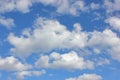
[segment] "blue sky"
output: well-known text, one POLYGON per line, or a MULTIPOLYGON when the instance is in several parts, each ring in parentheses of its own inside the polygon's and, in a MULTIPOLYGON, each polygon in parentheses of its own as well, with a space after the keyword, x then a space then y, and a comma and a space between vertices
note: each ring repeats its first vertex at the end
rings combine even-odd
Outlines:
POLYGON ((120 78, 119 74, 120 74, 120 28, 120 0, 0 0, 0 80, 119 80, 120 78))

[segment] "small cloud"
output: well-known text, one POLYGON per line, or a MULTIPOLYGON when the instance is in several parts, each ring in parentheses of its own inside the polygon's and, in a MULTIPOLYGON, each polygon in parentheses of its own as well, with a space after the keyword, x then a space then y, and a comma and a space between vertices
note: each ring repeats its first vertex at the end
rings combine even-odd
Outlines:
POLYGON ((15 75, 17 76, 17 80, 24 80, 25 77, 36 76, 41 76, 47 72, 45 70, 37 71, 33 71, 35 70, 31 71, 24 71, 16 72, 15 75))
POLYGON ((4 26, 9 29, 10 29, 15 26, 14 19, 10 18, 0 17, 0 24, 4 26))
POLYGON ((106 24, 107 22, 111 27, 111 28, 115 30, 120 31, 120 18, 118 17, 112 16, 114 17, 111 17, 105 20, 106 24))
POLYGON ((101 76, 96 74, 88 74, 84 73, 84 74, 77 77, 65 79, 66 80, 103 80, 101 76))

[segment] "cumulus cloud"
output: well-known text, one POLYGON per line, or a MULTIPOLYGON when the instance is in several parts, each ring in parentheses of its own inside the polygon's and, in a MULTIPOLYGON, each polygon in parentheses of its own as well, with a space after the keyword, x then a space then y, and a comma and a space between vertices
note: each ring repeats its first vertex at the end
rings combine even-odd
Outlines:
POLYGON ((33 30, 29 29, 24 30, 21 36, 15 36, 12 32, 8 37, 8 41, 15 47, 11 48, 11 50, 14 54, 19 56, 20 57, 27 57, 33 53, 38 53, 45 52, 43 53, 49 52, 53 50, 66 49, 70 50, 71 49, 75 50, 75 49, 79 50, 80 49, 86 49, 86 47, 91 48, 96 52, 94 53, 100 53, 103 51, 104 51, 112 56, 112 58, 117 60, 120 61, 120 46, 119 41, 120 43, 120 38, 116 35, 118 34, 109 29, 106 29, 102 31, 98 31, 88 32, 82 31, 82 29, 81 25, 77 23, 73 25, 74 29, 71 31, 68 30, 65 26, 61 24, 56 20, 51 20, 44 18, 40 17, 35 21, 34 28, 33 30))
POLYGON ((85 1, 83 0, 48 0, 50 1, 46 0, 0 0, 0 6, 1 4, 0 9, 0 13, 4 13, 14 11, 18 11, 23 13, 27 13, 30 12, 30 8, 35 4, 37 3, 41 3, 46 6, 48 6, 48 5, 56 8, 56 12, 62 14, 68 14, 73 15, 75 16, 80 14, 80 12, 87 12, 90 8, 94 10, 97 9, 101 8, 100 7, 100 6, 99 4, 91 3, 90 5, 86 5, 85 1))
POLYGON ((116 11, 120 11, 120 5, 119 7, 120 1, 120 0, 104 0, 104 3, 107 13, 111 13, 116 11))
POLYGON ((29 9, 32 5, 32 1, 30 0, 0 0, 0 13, 2 13, 14 11, 16 10, 24 13, 29 12, 29 9))
POLYGON ((76 1, 72 0, 58 0, 60 1, 56 0, 48 0, 50 1, 46 0, 0 0, 0 6, 1 4, 0 9, 0 13, 3 13, 13 11, 17 11, 15 10, 22 12, 22 13, 26 13, 30 11, 30 6, 31 8, 33 4, 37 3, 41 3, 45 5, 50 5, 54 7, 56 7, 56 12, 64 14, 68 14, 77 15, 79 11, 85 11, 86 9, 85 4, 83 0, 74 0, 76 1))
POLYGON ((120 18, 118 17, 111 17, 105 20, 105 22, 109 24, 112 28, 113 29, 119 31, 120 31, 120 18))
POLYGON ((102 80, 102 77, 100 75, 94 74, 84 74, 77 77, 65 79, 68 80, 102 80))
POLYGON ((50 56, 45 55, 41 56, 36 63, 35 62, 36 67, 43 68, 49 68, 60 69, 58 68, 62 69, 66 69, 70 70, 75 69, 81 69, 79 70, 86 69, 93 69, 94 67, 94 63, 93 62, 88 60, 84 60, 84 58, 79 56, 77 53, 72 51, 72 52, 62 54, 54 52, 49 55, 50 56))
POLYGON ((40 76, 46 73, 46 71, 45 70, 37 71, 33 71, 35 70, 31 71, 23 71, 15 73, 17 77, 17 80, 24 80, 25 77, 36 76, 40 76))
POLYGON ((21 63, 19 60, 12 56, 4 58, 2 58, 0 56, 0 70, 13 71, 18 71, 27 70, 31 68, 31 65, 21 63))
POLYGON ((56 12, 63 14, 68 14, 75 15, 79 15, 77 14, 81 11, 86 11, 87 9, 87 7, 85 5, 84 0, 48 0, 50 1, 46 0, 35 0, 45 5, 52 5, 50 6, 56 7, 56 12))
POLYGON ((74 29, 75 28, 72 32, 66 29, 66 27, 58 22, 59 21, 54 20, 50 20, 43 18, 39 18, 36 20, 35 27, 35 28, 32 32, 30 29, 24 30, 21 36, 20 37, 16 36, 12 33, 8 36, 8 39, 11 44, 14 45, 14 48, 11 49, 12 52, 18 55, 23 57, 24 56, 28 56, 32 53, 48 52, 52 50, 59 49, 66 49, 83 48, 85 46, 87 39, 86 40, 87 36, 84 32, 81 32, 81 27, 78 23, 74 25, 74 29))
POLYGON ((112 58, 117 60, 120 61, 120 51, 119 53, 120 49, 120 43, 119 45, 120 39, 117 35, 117 34, 108 29, 105 29, 103 32, 95 31, 89 34, 92 34, 90 35, 91 37, 88 42, 88 46, 94 48, 92 49, 97 49, 97 51, 101 51, 99 52, 104 51, 106 53, 110 54, 112 57, 112 58))
POLYGON ((11 18, 0 17, 0 24, 8 28, 9 29, 15 26, 14 20, 11 18))

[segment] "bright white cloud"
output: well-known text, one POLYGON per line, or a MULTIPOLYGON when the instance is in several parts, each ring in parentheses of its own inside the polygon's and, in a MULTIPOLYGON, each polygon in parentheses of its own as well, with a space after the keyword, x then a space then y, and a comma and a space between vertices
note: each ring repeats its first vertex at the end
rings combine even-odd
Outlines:
POLYGON ((22 37, 19 37, 15 36, 12 32, 9 36, 8 39, 11 44, 14 45, 14 48, 11 49, 13 53, 14 53, 22 57, 24 56, 28 56, 32 53, 48 52, 49 51, 56 49, 65 49, 63 48, 67 49, 82 48, 85 46, 87 39, 86 40, 87 36, 84 32, 79 31, 81 30, 81 26, 79 25, 78 24, 78 23, 74 25, 75 29, 72 32, 66 29, 66 27, 58 22, 59 21, 54 20, 50 20, 42 18, 38 18, 36 21, 35 26, 34 24, 35 28, 33 31, 28 30, 30 29, 25 30, 21 36, 22 37), (23 37, 26 36, 28 37, 23 37))
POLYGON ((112 31, 108 29, 103 30, 102 32, 98 31, 88 32, 82 31, 82 29, 81 25, 77 23, 73 25, 74 27, 75 28, 71 31, 65 28, 67 27, 61 24, 56 20, 51 20, 44 18, 39 17, 35 22, 33 30, 28 29, 24 30, 21 36, 16 36, 12 33, 8 36, 8 40, 14 47, 10 50, 16 55, 23 58, 23 57, 27 57, 33 53, 49 52, 49 51, 61 49, 69 49, 67 50, 74 49, 86 49, 84 48, 88 47, 92 48, 96 53, 100 53, 103 51, 107 51, 105 52, 109 54, 113 57, 112 58, 117 60, 120 61, 120 39, 115 32, 112 31))
POLYGON ((58 68, 63 69, 71 70, 74 69, 81 69, 79 70, 88 69, 93 69, 94 67, 94 63, 93 62, 88 60, 84 60, 84 58, 79 56, 77 53, 72 51, 72 52, 67 53, 63 54, 58 53, 54 52, 49 55, 50 56, 45 55, 40 57, 38 61, 35 63, 36 67, 43 68, 51 68, 60 69, 58 68))
POLYGON ((14 71, 19 71, 26 70, 31 68, 31 65, 21 63, 19 60, 12 56, 4 58, 2 58, 0 56, 0 70, 14 71))
POLYGON ((0 17, 0 24, 8 28, 9 30, 10 28, 15 26, 14 20, 11 18, 0 17))
POLYGON ((105 20, 105 22, 109 24, 112 28, 113 29, 119 31, 120 31, 120 18, 118 17, 111 17, 105 20))
POLYGON ((100 75, 94 74, 84 74, 77 77, 65 79, 68 80, 102 80, 102 77, 100 75))
POLYGON ((25 13, 30 11, 30 9, 29 9, 32 5, 32 1, 30 0, 17 0, 16 3, 16 8, 17 10, 22 12, 25 13))
POLYGON ((46 73, 46 71, 44 70, 40 70, 42 71, 23 71, 15 73, 17 77, 17 80, 24 80, 25 77, 36 76, 40 76, 46 73))

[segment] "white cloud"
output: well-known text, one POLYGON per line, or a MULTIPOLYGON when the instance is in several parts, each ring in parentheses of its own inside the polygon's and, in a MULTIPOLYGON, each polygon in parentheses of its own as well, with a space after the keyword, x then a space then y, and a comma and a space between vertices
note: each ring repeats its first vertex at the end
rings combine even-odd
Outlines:
POLYGON ((102 32, 95 31, 91 33, 91 37, 88 42, 88 46, 94 48, 92 49, 97 49, 99 52, 104 51, 112 56, 112 58, 117 60, 120 61, 120 42, 119 44, 120 40, 120 39, 117 35, 117 34, 108 29, 107 29, 102 32))
POLYGON ((24 13, 26 13, 30 11, 30 9, 29 9, 32 5, 32 1, 30 0, 19 0, 17 1, 16 2, 16 9, 24 13))
POLYGON ((79 11, 86 11, 87 7, 85 5, 84 0, 58 0, 60 1, 56 0, 48 0, 50 1, 46 0, 35 0, 45 5, 50 5, 54 7, 56 7, 56 12, 63 14, 67 14, 78 15, 79 13, 79 11))
POLYGON ((68 80, 102 80, 102 77, 100 75, 94 74, 84 74, 77 77, 65 79, 68 80))
POLYGON ((13 0, 0 0, 0 13, 8 12, 13 10, 15 7, 15 1, 13 0))
POLYGON ((35 27, 33 31, 29 29, 24 30, 21 36, 19 37, 15 36, 12 32, 8 37, 8 39, 11 44, 14 45, 14 48, 11 49, 13 53, 17 54, 18 56, 23 57, 28 56, 33 53, 48 52, 52 50, 59 49, 68 49, 83 48, 86 44, 87 39, 87 35, 83 32, 81 32, 81 27, 78 23, 74 25, 75 29, 72 32, 66 29, 66 27, 58 22, 59 21, 54 20, 50 20, 43 18, 38 18, 36 21, 35 25, 34 25, 35 27), (26 36, 28 37, 23 37, 26 36))
POLYGON ((33 53, 44 53, 49 52, 53 50, 64 49, 69 49, 67 50, 74 49, 72 50, 78 49, 76 50, 82 49, 86 49, 84 48, 88 47, 92 48, 94 52, 100 53, 103 51, 104 51, 112 56, 112 58, 117 60, 120 61, 120 38, 116 35, 118 34, 114 32, 109 29, 106 29, 101 32, 99 31, 88 32, 82 31, 82 29, 81 25, 77 23, 73 25, 74 29, 71 31, 68 30, 65 26, 61 24, 56 20, 51 20, 44 18, 39 17, 35 22, 33 30, 27 29, 23 31, 22 35, 18 36, 15 36, 12 32, 8 37, 8 41, 15 47, 11 48, 11 50, 14 54, 22 58, 25 57, 27 57, 33 53))
POLYGON ((120 1, 120 0, 104 0, 104 5, 106 9, 107 12, 110 13, 117 11, 120 11, 120 5, 119 7, 120 1))
POLYGON ((49 55, 50 56, 45 55, 41 56, 36 63, 35 62, 36 67, 43 68, 49 68, 60 69, 58 68, 63 69, 71 70, 74 69, 81 69, 79 70, 88 69, 93 69, 94 67, 94 63, 93 62, 88 60, 84 60, 84 58, 79 56, 77 53, 72 51, 72 52, 62 54, 54 52, 49 55))
POLYGON ((8 28, 9 30, 10 28, 15 26, 14 20, 11 18, 0 17, 0 24, 8 28))
POLYGON ((105 20, 105 22, 109 24, 112 28, 113 29, 119 31, 120 31, 120 18, 118 17, 111 17, 105 20))
POLYGON ((0 0, 0 13, 2 13, 14 11, 16 10, 24 13, 29 12, 29 9, 32 5, 32 1, 30 0, 0 0))
POLYGON ((60 1, 56 0, 48 0, 50 1, 46 0, 0 0, 0 6, 1 4, 0 9, 0 13, 5 13, 6 12, 17 11, 15 10, 22 12, 22 13, 26 13, 30 11, 30 6, 31 8, 33 4, 37 3, 41 3, 45 5, 50 5, 54 7, 56 7, 56 12, 64 14, 67 14, 78 15, 79 11, 85 11, 87 8, 86 9, 85 4, 83 0, 74 0, 76 1, 72 0, 58 0, 60 1))
POLYGON ((30 65, 21 63, 19 60, 12 56, 4 58, 2 58, 0 56, 0 70, 13 71, 20 71, 30 69, 32 67, 30 65))
POLYGON ((85 4, 83 0, 80 0, 76 1, 78 0, 74 1, 74 3, 69 1, 69 0, 68 1, 66 4, 64 0, 63 4, 62 2, 61 5, 58 7, 57 12, 61 13, 65 14, 63 13, 75 15, 79 15, 80 10, 81 11, 85 11, 87 8, 86 9, 85 4))
POLYGON ((42 71, 23 71, 15 73, 17 77, 17 80, 24 80, 25 77, 36 76, 40 76, 46 73, 46 71, 44 70, 40 70, 42 71))

